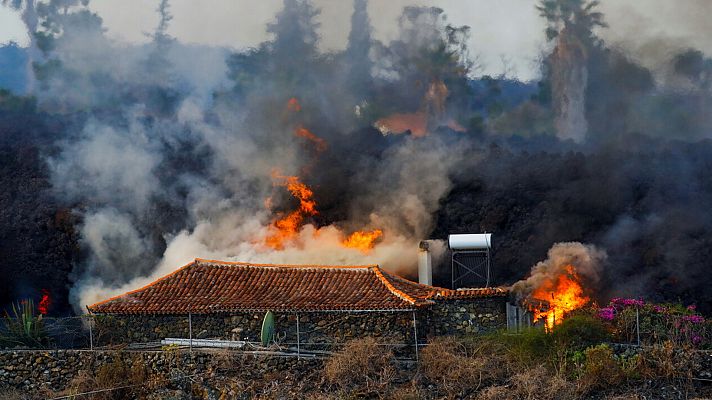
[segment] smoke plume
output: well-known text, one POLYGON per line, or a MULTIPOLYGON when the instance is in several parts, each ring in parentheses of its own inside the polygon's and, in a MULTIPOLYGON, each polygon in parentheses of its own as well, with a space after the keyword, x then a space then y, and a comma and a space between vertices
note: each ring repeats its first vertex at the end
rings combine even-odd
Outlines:
POLYGON ((520 301, 528 298, 537 290, 545 286, 550 282, 556 282, 560 276, 570 274, 567 268, 573 267, 573 271, 582 278, 585 290, 589 293, 595 292, 603 271, 603 266, 607 257, 606 252, 591 245, 587 245, 577 242, 555 243, 549 250, 545 260, 539 262, 531 268, 530 276, 523 280, 517 282, 512 286, 512 290, 520 301))
MULTIPOLYGON (((321 52, 317 8, 308 0, 287 0, 265 29, 270 37, 254 47, 240 50, 182 43, 170 36, 171 2, 163 0, 156 11, 159 22, 146 44, 132 45, 107 38, 101 18, 77 0, 37 9, 40 57, 34 57, 34 97, 21 97, 0 91, 0 116, 3 192, 0 198, 1 249, 9 262, 2 267, 14 287, 43 288, 49 281, 56 307, 69 299, 77 312, 99 299, 140 286, 198 257, 253 262, 337 264, 377 264, 412 278, 420 240, 445 238, 450 233, 494 232, 493 284, 515 284, 523 297, 566 265, 574 265, 594 299, 629 295, 712 304, 708 260, 712 255, 712 217, 706 205, 712 203, 712 186, 708 177, 712 155, 711 90, 712 56, 677 37, 654 71, 637 61, 641 57, 624 46, 612 46, 600 39, 605 23, 594 2, 541 1, 542 35, 551 44, 536 66, 543 72, 539 82, 520 82, 506 76, 473 78, 477 40, 466 26, 453 26, 442 8, 405 6, 389 40, 376 40, 367 1, 355 0, 345 51, 321 52), (277 246, 267 239, 281 233, 277 246)), ((446 274, 437 274, 435 284, 448 285, 446 274)))

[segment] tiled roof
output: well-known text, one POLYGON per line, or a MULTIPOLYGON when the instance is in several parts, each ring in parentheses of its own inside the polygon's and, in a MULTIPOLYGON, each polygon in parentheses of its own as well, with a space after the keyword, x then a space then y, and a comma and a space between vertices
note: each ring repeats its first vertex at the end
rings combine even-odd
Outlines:
POLYGON ((212 313, 236 311, 352 311, 409 310, 433 304, 437 299, 455 299, 506 295, 506 290, 489 288, 485 289, 451 290, 415 283, 389 273, 375 265, 359 266, 270 265, 196 259, 178 270, 142 288, 106 300, 88 307, 91 312, 109 314, 155 314, 212 313))

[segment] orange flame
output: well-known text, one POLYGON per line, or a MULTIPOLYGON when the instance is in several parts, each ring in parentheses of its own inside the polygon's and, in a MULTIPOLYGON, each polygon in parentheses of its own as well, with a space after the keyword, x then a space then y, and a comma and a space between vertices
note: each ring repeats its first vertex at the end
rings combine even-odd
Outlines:
POLYGON ((278 181, 278 185, 286 187, 289 192, 300 202, 299 208, 286 216, 274 222, 271 228, 271 232, 265 239, 265 244, 274 249, 283 249, 285 242, 293 239, 297 234, 300 227, 307 216, 312 216, 318 214, 316 207, 316 203, 313 198, 313 192, 308 186, 301 182, 297 176, 283 176, 277 171, 273 171, 272 178, 278 181))
POLYGON ((297 98, 293 97, 288 100, 287 105, 287 110, 293 112, 300 112, 301 110, 301 105, 298 100, 297 98))
POLYGON ((42 294, 41 299, 38 305, 38 310, 40 314, 45 315, 48 313, 48 310, 51 303, 51 300, 49 295, 49 291, 46 289, 42 289, 41 292, 42 294))
POLYGON ((313 143, 314 143, 317 152, 322 152, 326 150, 328 146, 327 147, 327 142, 323 139, 317 136, 307 129, 300 126, 295 131, 295 135, 298 137, 304 138, 313 143))
POLYGON ((567 313, 582 307, 590 301, 590 298, 584 295, 584 290, 579 276, 572 265, 568 265, 564 267, 564 272, 552 279, 546 281, 532 293, 531 297, 539 301, 548 302, 548 308, 540 307, 534 307, 533 311, 534 315, 534 322, 543 319, 547 330, 549 331, 563 320, 567 313))
POLYGON ((342 243, 345 247, 358 249, 365 253, 374 247, 375 243, 378 239, 382 237, 383 233, 382 229, 376 229, 371 231, 357 231, 348 236, 342 243))

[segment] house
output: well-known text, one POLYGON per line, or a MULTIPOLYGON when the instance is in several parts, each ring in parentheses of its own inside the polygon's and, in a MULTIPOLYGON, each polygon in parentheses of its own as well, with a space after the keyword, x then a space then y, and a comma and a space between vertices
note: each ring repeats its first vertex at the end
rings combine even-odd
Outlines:
POLYGON ((169 337, 188 337, 190 331, 193 337, 259 341, 262 321, 267 310, 274 312, 276 339, 286 344, 297 342, 302 346, 341 342, 361 336, 374 336, 393 344, 412 344, 416 338, 422 342, 435 335, 462 335, 495 330, 506 327, 506 306, 508 291, 502 288, 446 289, 413 282, 390 273, 376 265, 354 266, 282 265, 231 262, 197 259, 174 272, 146 286, 89 306, 88 311, 96 316, 96 332, 100 343, 150 342, 169 337))

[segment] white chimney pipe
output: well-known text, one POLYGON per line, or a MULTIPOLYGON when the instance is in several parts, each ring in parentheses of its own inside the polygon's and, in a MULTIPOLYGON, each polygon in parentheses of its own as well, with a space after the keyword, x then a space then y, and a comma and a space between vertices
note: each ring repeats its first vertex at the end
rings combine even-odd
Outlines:
POLYGON ((429 241, 425 240, 420 242, 419 248, 418 261, 418 273, 419 283, 428 285, 432 285, 432 263, 431 254, 429 250, 429 241))

